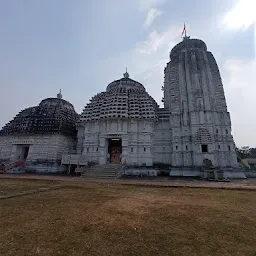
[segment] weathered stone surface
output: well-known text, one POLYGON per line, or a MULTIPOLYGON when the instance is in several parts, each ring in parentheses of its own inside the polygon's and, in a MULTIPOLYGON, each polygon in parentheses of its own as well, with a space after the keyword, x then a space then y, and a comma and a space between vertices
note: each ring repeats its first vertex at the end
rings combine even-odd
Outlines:
MULTIPOLYGON (((88 165, 107 165, 110 160, 109 152, 110 144, 109 139, 120 141, 118 163, 132 168, 136 174, 139 166, 151 167, 153 164, 171 166, 170 176, 199 176, 205 161, 211 162, 213 167, 222 168, 230 167, 234 169, 238 166, 233 138, 231 134, 231 122, 226 103, 221 77, 216 60, 203 41, 186 37, 183 41, 175 46, 170 53, 170 60, 164 71, 163 101, 165 108, 160 108, 142 84, 129 78, 129 74, 125 72, 124 77, 109 84, 104 92, 95 95, 85 107, 79 119, 72 105, 60 97, 45 99, 36 107, 28 108, 22 111, 8 124, 0 132, 0 160, 15 160, 20 154, 24 154, 24 146, 29 145, 27 162, 39 171, 58 171, 58 165, 62 159, 63 164, 88 165)), ((228 176, 229 171, 225 171, 228 176)))
POLYGON ((0 161, 11 162, 21 159, 25 159, 27 167, 31 169, 46 172, 50 171, 54 172, 58 171, 58 166, 52 166, 60 163, 61 161, 62 154, 68 153, 74 151, 76 142, 76 123, 78 119, 78 115, 75 111, 73 105, 59 97, 57 98, 49 98, 42 101, 39 106, 28 108, 22 111, 0 131, 0 161), (24 150, 28 150, 25 155, 24 150))
POLYGON ((7 124, 0 130, 0 136, 19 135, 46 134, 60 134, 70 136, 75 138, 76 134, 76 129, 75 124, 78 118, 78 116, 74 109, 73 105, 65 100, 58 98, 49 98, 41 101, 39 105, 35 107, 30 107, 23 110, 12 120, 7 124))
POLYGON ((26 160, 32 162, 54 162, 58 160, 61 161, 62 154, 70 152, 75 147, 75 142, 72 138, 61 135, 40 135, 32 136, 34 135, 8 136, 0 136, 0 160, 8 159, 14 161, 18 159, 20 155, 19 146, 23 145, 29 145, 29 151, 26 160))
POLYGON ((217 64, 211 52, 207 51, 206 44, 201 40, 185 37, 184 40, 173 48, 170 55, 170 61, 165 69, 164 94, 164 104, 165 108, 169 108, 170 113, 170 128, 172 132, 172 137, 173 151, 171 155, 172 161, 172 166, 203 166, 204 159, 210 160, 215 167, 238 167, 233 138, 231 134, 231 123, 229 114, 227 109, 221 77, 218 68, 217 64), (206 151, 202 152, 202 145, 206 151))

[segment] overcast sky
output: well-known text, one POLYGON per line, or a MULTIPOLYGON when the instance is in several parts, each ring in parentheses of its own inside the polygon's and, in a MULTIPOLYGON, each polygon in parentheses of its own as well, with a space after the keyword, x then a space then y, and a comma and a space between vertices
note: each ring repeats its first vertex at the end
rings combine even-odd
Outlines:
POLYGON ((168 61, 170 49, 180 41, 184 20, 187 25, 187 34, 194 38, 199 38, 206 42, 209 51, 213 52, 219 66, 223 81, 228 108, 231 114, 232 128, 235 141, 238 146, 247 145, 256 147, 256 62, 255 58, 256 44, 255 36, 256 32, 256 0, 128 0, 9 0, 0 2, 0 80, 1 84, 0 117, 0 127, 10 120, 21 110, 27 107, 38 105, 41 100, 48 97, 55 97, 61 87, 65 99, 73 104, 77 112, 81 113, 84 106, 93 95, 104 90, 111 81, 121 78, 127 65, 131 78, 143 83, 147 90, 161 106, 164 67, 168 61))

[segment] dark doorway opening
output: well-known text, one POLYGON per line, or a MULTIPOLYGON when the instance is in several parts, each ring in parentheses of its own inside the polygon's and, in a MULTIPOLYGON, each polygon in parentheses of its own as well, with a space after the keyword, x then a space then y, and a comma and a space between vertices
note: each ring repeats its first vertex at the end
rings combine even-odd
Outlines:
POLYGON ((208 151, 208 145, 201 145, 202 154, 203 153, 207 153, 208 151))
POLYGON ((27 147, 24 147, 23 154, 23 160, 26 160, 28 156, 29 148, 29 146, 25 146, 27 147))
POLYGON ((109 139, 108 142, 108 153, 110 157, 110 163, 117 164, 121 163, 122 146, 122 140, 120 139, 109 139))

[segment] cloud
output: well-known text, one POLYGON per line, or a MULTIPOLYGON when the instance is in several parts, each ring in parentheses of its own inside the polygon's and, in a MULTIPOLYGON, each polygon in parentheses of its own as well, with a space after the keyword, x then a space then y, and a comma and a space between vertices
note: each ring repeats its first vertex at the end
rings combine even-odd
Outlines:
POLYGON ((136 79, 144 84, 147 90, 156 100, 160 105, 161 103, 162 93, 161 88, 163 84, 164 70, 166 64, 169 60, 169 53, 172 48, 180 39, 180 27, 175 25, 171 25, 162 31, 153 30, 144 41, 139 42, 134 49, 131 50, 131 55, 130 64, 133 69, 131 75, 136 79))
POLYGON ((141 54, 151 54, 156 52, 159 50, 168 50, 172 44, 172 46, 176 43, 173 41, 177 41, 177 38, 179 34, 180 29, 178 26, 172 25, 162 32, 159 32, 156 30, 151 31, 148 36, 147 39, 141 42, 138 42, 134 51, 138 52, 141 54))
MULTIPOLYGON (((256 122, 256 117, 254 113, 255 108, 256 82, 255 70, 256 70, 256 59, 229 59, 220 65, 220 69, 223 74, 223 81, 228 108, 231 114, 232 125, 235 143, 239 146, 247 145, 253 147, 256 145, 256 136, 255 132, 256 122)), ((255 27, 255 36, 256 34, 256 17, 255 13, 256 7, 256 0, 237 0, 235 5, 225 14, 222 20, 222 24, 227 28, 231 30, 245 30, 254 25, 255 27)))
POLYGON ((256 8, 256 1, 254 0, 238 0, 231 10, 228 11, 224 16, 223 20, 223 24, 225 25, 230 29, 246 29, 251 26, 251 25, 256 24, 256 16, 255 12, 256 8))
POLYGON ((255 147, 256 143, 256 135, 255 131, 256 123, 255 109, 256 81, 255 71, 256 69, 256 60, 229 59, 221 65, 221 70, 223 74, 223 82, 228 106, 228 110, 231 112, 232 125, 234 136, 235 141, 238 146, 248 145, 254 147, 255 147))
POLYGON ((150 54, 158 50, 162 43, 163 43, 164 37, 164 36, 159 34, 156 30, 153 30, 148 36, 147 40, 137 43, 137 46, 135 50, 142 54, 150 54))
POLYGON ((161 99, 163 95, 161 88, 163 86, 164 70, 166 64, 169 60, 169 53, 172 48, 180 39, 180 27, 174 24, 159 30, 154 30, 150 32, 145 40, 139 42, 132 48, 128 51, 120 54, 118 56, 106 59, 100 62, 100 66, 97 70, 104 68, 106 74, 104 78, 105 82, 103 80, 102 84, 107 84, 107 82, 111 82, 113 78, 118 79, 125 71, 125 67, 127 65, 130 78, 140 82, 144 85, 149 94, 154 97, 158 104, 161 104, 161 99))
POLYGON ((147 27, 151 25, 156 18, 162 14, 162 11, 159 10, 155 8, 150 8, 147 14, 144 24, 144 26, 148 26, 147 27))
POLYGON ((147 10, 154 7, 162 5, 167 1, 165 0, 138 0, 139 8, 142 10, 147 10))

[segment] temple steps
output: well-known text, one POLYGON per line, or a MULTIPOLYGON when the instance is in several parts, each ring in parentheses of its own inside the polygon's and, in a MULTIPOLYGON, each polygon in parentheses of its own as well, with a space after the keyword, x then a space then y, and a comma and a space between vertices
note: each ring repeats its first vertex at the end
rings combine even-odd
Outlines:
POLYGON ((120 171, 122 167, 122 165, 120 164, 108 164, 106 165, 96 165, 90 168, 80 168, 81 176, 88 178, 103 179, 114 179, 119 177, 120 171))

